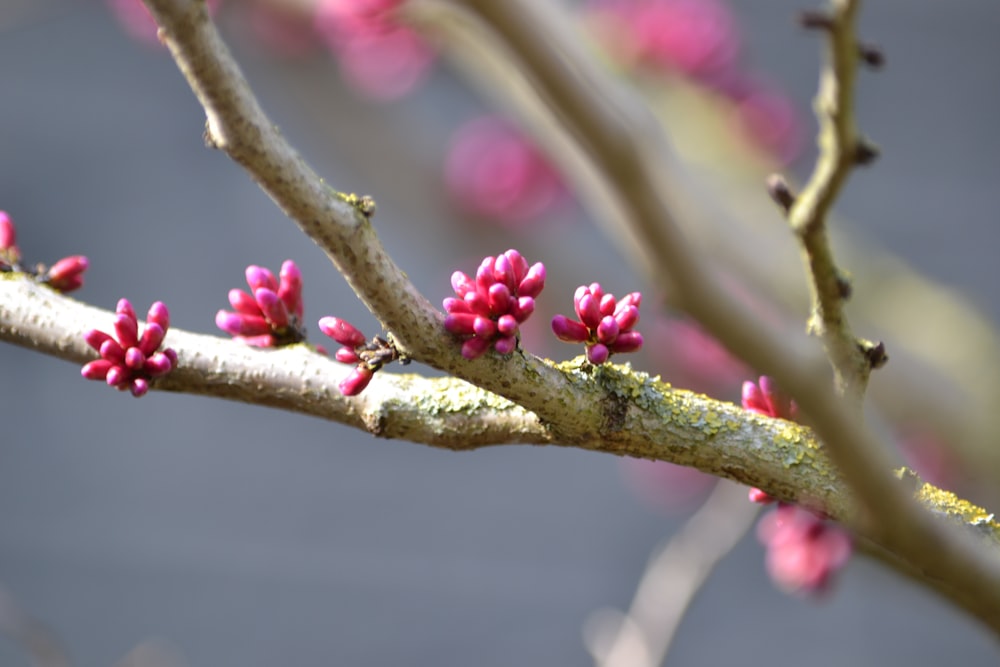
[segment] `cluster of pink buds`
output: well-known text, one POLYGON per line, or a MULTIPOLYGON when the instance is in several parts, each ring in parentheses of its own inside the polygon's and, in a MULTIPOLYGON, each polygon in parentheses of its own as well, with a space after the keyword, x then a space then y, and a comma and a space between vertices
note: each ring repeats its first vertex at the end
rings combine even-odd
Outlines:
POLYGON ((402 363, 408 363, 408 359, 401 356, 393 343, 379 336, 375 336, 371 341, 367 341, 363 333, 347 321, 336 317, 329 316, 319 319, 319 327, 322 332, 343 346, 335 352, 335 358, 343 364, 357 364, 352 371, 338 386, 343 396, 355 396, 366 388, 375 374, 384 364, 398 360, 402 363))
MULTIPOLYGON (((766 416, 794 421, 797 416, 798 410, 797 406, 793 400, 779 391, 771 377, 761 375, 757 384, 751 381, 745 381, 742 388, 742 407, 749 411, 766 416)), ((754 503, 767 504, 775 501, 770 495, 758 488, 750 488, 749 499, 754 503)))
POLYGON ((639 320, 640 292, 633 292, 616 301, 613 294, 604 292, 598 283, 578 287, 574 295, 574 305, 579 321, 570 319, 563 315, 555 315, 551 324, 553 332, 561 341, 585 344, 588 362, 597 365, 606 362, 611 354, 639 351, 643 344, 643 336, 633 328, 639 320))
POLYGON ((789 592, 820 593, 827 589, 833 576, 845 566, 852 552, 852 541, 850 535, 837 525, 829 522, 808 509, 789 504, 779 504, 773 511, 763 517, 757 527, 758 538, 766 547, 766 564, 770 577, 781 589, 789 592))
POLYGON ((163 302, 156 302, 151 306, 147 316, 147 322, 140 335, 136 314, 129 301, 123 298, 118 302, 114 322, 114 335, 96 329, 85 332, 84 337, 89 345, 100 353, 101 358, 83 365, 81 373, 84 378, 106 381, 108 385, 123 391, 127 389, 136 397, 142 397, 149 390, 149 381, 167 374, 177 366, 177 354, 171 347, 158 352, 169 326, 169 311, 163 302))
POLYGON ((528 263, 517 250, 511 249, 496 257, 488 256, 481 262, 474 279, 460 271, 454 272, 450 281, 457 296, 444 299, 443 306, 447 313, 444 322, 445 330, 464 339, 460 353, 469 360, 479 357, 491 347, 500 354, 511 354, 517 346, 519 326, 534 312, 536 298, 544 287, 547 272, 541 261, 529 267, 528 263))
POLYGON ((18 271, 30 274, 59 292, 66 293, 79 289, 83 284, 83 275, 89 265, 87 257, 80 255, 68 256, 58 261, 47 269, 42 265, 33 268, 20 265, 21 254, 16 242, 16 229, 9 215, 5 211, 0 211, 0 271, 18 271))
MULTIPOLYGON (((837 525, 829 522, 813 511, 786 502, 778 502, 774 510, 762 517, 758 525, 758 537, 766 547, 766 561, 769 574, 779 587, 790 592, 817 593, 825 590, 833 575, 845 565, 852 551, 852 543, 849 534, 837 525)), ((798 408, 791 398, 779 391, 773 379, 762 375, 757 382, 745 381, 742 388, 742 405, 746 410, 770 417, 791 420, 797 418, 798 408)), ((749 499, 758 504, 772 504, 776 499, 759 488, 750 488, 749 499)))
POLYGON ((278 280, 268 269, 254 265, 248 266, 245 275, 251 293, 238 289, 231 289, 228 296, 234 312, 220 310, 215 317, 216 325, 236 339, 255 347, 277 347, 305 341, 303 322, 302 278, 297 265, 291 260, 286 260, 282 265, 278 280))

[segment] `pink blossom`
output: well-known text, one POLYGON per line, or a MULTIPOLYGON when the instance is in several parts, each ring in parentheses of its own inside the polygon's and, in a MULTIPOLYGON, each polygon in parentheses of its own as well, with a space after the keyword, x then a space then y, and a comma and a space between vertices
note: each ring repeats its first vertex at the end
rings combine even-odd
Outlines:
POLYGON ((445 329, 463 339, 461 354, 468 359, 474 359, 493 347, 499 354, 510 354, 516 349, 520 325, 534 312, 536 298, 544 287, 546 273, 544 265, 540 262, 530 266, 518 251, 511 249, 500 255, 485 257, 473 278, 460 271, 453 272, 451 283, 456 295, 445 299, 442 305, 448 314, 444 321, 445 329))
POLYGON ((470 214, 513 225, 523 224, 539 216, 565 197, 566 191, 560 176, 547 159, 527 138, 508 122, 497 116, 485 116, 467 123, 455 133, 451 140, 445 164, 445 182, 449 193, 458 206, 470 214))
POLYGON ((315 25, 331 52, 338 58, 343 72, 348 81, 358 89, 374 98, 385 100, 398 98, 411 90, 424 79, 435 57, 432 49, 414 30, 398 22, 394 13, 404 0, 321 0, 316 8, 315 25))
POLYGON ((766 546, 766 566, 771 577, 782 590, 795 593, 819 593, 828 589, 833 576, 845 566, 853 550, 852 541, 849 534, 838 526, 823 519, 811 511, 789 504, 779 504, 773 511, 762 517, 757 530, 759 540, 766 546))
POLYGON ((589 7, 590 21, 601 39, 618 58, 626 62, 697 78, 712 78, 733 67, 740 53, 740 39, 735 21, 728 7, 717 0, 594 0, 589 7))
POLYGON ((318 324, 321 331, 343 346, 335 352, 335 359, 342 363, 356 365, 350 374, 337 385, 343 396, 355 396, 366 388, 378 370, 388 363, 395 361, 405 364, 410 361, 401 355, 392 341, 391 337, 387 340, 377 335, 367 342, 364 334, 353 325, 340 318, 327 316, 320 319, 318 324))
POLYGON ((803 143, 803 130, 798 111, 786 94, 776 87, 752 78, 745 78, 736 83, 730 83, 725 92, 734 103, 733 112, 738 127, 744 136, 753 144, 782 163, 792 162, 800 153, 803 143))
POLYGON ((102 380, 121 391, 128 390, 137 398, 148 392, 150 380, 166 375, 177 366, 177 354, 171 347, 159 351, 169 325, 169 311, 163 302, 155 302, 149 310, 145 327, 140 331, 135 312, 128 300, 122 298, 117 304, 113 334, 94 329, 85 332, 84 338, 89 345, 99 352, 101 358, 84 365, 81 371, 82 377, 93 380, 102 380))
POLYGON ((88 258, 79 254, 63 258, 50 267, 43 281, 58 292, 67 293, 80 288, 83 284, 83 274, 89 266, 88 258))
POLYGON ((305 341, 303 322, 302 279, 297 265, 290 259, 283 263, 278 280, 267 268, 251 265, 246 268, 246 279, 251 292, 235 289, 229 290, 229 301, 234 311, 218 310, 215 321, 218 327, 235 338, 249 345, 259 347, 277 347, 305 341))
POLYGON ((636 352, 643 346, 643 336, 632 329, 639 321, 640 292, 633 292, 617 301, 611 293, 605 293, 598 283, 578 287, 574 296, 575 311, 580 321, 573 320, 563 315, 556 315, 551 322, 553 333, 563 342, 584 343, 588 360, 593 364, 602 364, 614 353, 636 352))

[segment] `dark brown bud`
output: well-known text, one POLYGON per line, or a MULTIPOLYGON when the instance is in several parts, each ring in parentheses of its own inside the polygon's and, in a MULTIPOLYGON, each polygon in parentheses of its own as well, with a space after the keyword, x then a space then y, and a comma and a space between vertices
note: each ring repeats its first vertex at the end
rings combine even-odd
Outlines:
POLYGON ((806 29, 817 30, 831 30, 833 27, 833 20, 828 14, 821 11, 804 11, 799 14, 798 19, 800 26, 806 29))
POLYGON ((767 177, 766 184, 767 190, 771 198, 782 209, 783 213, 787 215, 795 201, 795 197, 783 176, 776 173, 767 177))
POLYGON ((862 340, 858 343, 860 349, 865 356, 871 369, 878 369, 885 365, 889 359, 884 342, 880 341, 876 343, 871 341, 862 340))
POLYGON ((859 43, 858 48, 861 59, 870 69, 879 69, 883 67, 885 63, 885 56, 883 51, 877 46, 861 43, 859 43))
POLYGON ((862 138, 858 140, 855 150, 854 157, 856 165, 867 166, 871 164, 878 158, 880 153, 878 148, 867 140, 862 138))
POLYGON ((840 298, 845 301, 849 299, 853 293, 853 286, 849 277, 838 271, 836 277, 837 285, 840 298))

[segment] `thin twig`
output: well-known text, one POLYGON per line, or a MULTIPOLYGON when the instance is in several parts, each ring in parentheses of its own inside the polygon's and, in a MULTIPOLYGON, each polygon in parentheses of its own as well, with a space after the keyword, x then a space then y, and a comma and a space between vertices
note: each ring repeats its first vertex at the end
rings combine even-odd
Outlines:
MULTIPOLYGON (((592 645, 591 650, 598 667, 657 667, 662 664, 687 609, 716 566, 742 539, 758 514, 760 507, 748 501, 745 487, 721 481, 705 502, 674 536, 653 554, 643 574, 627 614, 616 619, 617 631, 606 646, 592 645)), ((613 628, 590 627, 591 642, 603 643, 600 635, 613 628)))

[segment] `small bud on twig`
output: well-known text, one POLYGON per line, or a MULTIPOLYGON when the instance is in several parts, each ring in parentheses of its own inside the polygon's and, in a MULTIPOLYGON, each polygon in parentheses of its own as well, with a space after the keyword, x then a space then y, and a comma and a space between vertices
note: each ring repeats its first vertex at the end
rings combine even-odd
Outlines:
POLYGON ((833 20, 829 15, 821 11, 802 11, 797 18, 800 26, 806 29, 815 30, 831 30, 833 27, 833 20))
POLYGON ((874 45, 859 43, 858 46, 859 55, 863 62, 871 69, 879 69, 883 67, 885 63, 885 56, 883 51, 878 47, 874 45))
POLYGON ((879 149, 867 140, 862 138, 858 140, 855 150, 854 158, 857 165, 862 166, 867 166, 874 162, 880 154, 879 149))
POLYGON ((849 277, 843 274, 838 271, 836 277, 839 294, 841 299, 845 301, 849 299, 853 293, 853 286, 849 277))
POLYGON ((859 348, 867 359, 871 369, 878 369, 885 365, 889 359, 884 342, 880 341, 876 343, 868 340, 858 340, 859 348))
POLYGON ((782 209, 783 213, 787 215, 795 201, 795 196, 791 191, 784 177, 776 173, 768 176, 766 183, 767 190, 772 199, 782 209))

